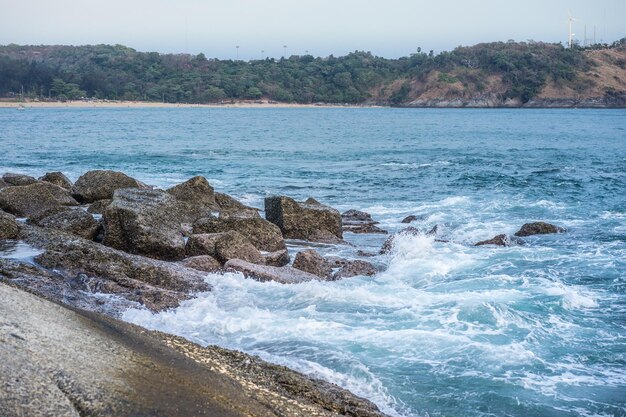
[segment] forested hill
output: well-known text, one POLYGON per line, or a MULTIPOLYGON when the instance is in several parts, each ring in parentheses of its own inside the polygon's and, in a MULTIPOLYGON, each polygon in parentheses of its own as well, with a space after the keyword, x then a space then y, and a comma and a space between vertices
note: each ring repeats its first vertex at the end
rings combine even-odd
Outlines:
POLYGON ((399 59, 387 59, 375 56, 368 52, 355 52, 346 56, 318 58, 308 55, 277 59, 242 61, 208 59, 202 55, 143 53, 121 45, 69 46, 0 46, 0 97, 24 97, 34 99, 74 100, 82 97, 108 99, 198 103, 264 99, 282 102, 374 104, 408 106, 498 107, 503 106, 626 106, 626 38, 611 45, 599 45, 587 48, 565 48, 559 44, 532 42, 485 43, 438 54, 419 52, 399 59))

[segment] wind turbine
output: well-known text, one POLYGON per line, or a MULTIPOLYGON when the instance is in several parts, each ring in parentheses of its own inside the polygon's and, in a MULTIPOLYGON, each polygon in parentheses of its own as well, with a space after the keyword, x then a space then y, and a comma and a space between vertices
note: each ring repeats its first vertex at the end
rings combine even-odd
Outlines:
POLYGON ((573 39, 574 33, 572 33, 572 26, 574 21, 578 21, 578 19, 572 17, 572 16, 569 10, 568 9, 569 24, 568 43, 569 48, 572 48, 573 39))

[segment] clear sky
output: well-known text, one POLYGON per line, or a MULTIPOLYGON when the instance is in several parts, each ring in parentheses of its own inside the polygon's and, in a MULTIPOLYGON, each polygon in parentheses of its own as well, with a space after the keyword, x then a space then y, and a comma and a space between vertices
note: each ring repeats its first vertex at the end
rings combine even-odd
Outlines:
POLYGON ((582 42, 586 25, 587 38, 592 41, 595 27, 596 39, 610 42, 626 36, 626 0, 526 0, 522 1, 466 0, 220 0, 0 0, 0 44, 123 44, 141 51, 204 53, 208 57, 227 58, 258 59, 263 55, 281 57, 287 44, 287 55, 310 53, 317 56, 342 55, 355 50, 365 50, 381 56, 396 57, 411 54, 419 46, 424 50, 449 50, 459 45, 471 45, 483 41, 530 40, 567 43, 568 11, 580 21, 574 22, 575 37, 582 42))

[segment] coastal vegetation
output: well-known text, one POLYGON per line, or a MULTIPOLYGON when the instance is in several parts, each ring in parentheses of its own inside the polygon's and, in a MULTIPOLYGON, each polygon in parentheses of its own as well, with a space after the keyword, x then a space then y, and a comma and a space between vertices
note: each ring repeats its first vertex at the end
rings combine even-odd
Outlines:
POLYGON ((0 47, 0 96, 36 99, 73 100, 84 98, 149 101, 176 103, 213 103, 234 100, 267 100, 292 103, 332 103, 405 105, 415 100, 472 98, 489 96, 524 104, 550 90, 557 90, 557 96, 617 94, 626 91, 626 38, 609 45, 567 48, 561 45, 538 42, 493 42, 458 48, 436 54, 419 49, 409 56, 393 59, 378 57, 369 52, 357 51, 341 57, 292 56, 279 59, 269 58, 251 61, 210 59, 203 54, 161 54, 154 52, 140 52, 122 45, 56 46, 24 46, 12 44, 0 47), (601 71, 601 66, 610 66, 610 71, 601 71))

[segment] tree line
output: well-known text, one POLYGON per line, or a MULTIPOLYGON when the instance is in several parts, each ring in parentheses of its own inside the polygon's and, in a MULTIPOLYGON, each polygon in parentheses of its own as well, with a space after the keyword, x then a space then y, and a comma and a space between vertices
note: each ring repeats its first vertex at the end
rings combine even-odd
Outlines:
MULTIPOLYGON (((494 42, 459 48, 437 54, 423 52, 419 49, 408 57, 389 59, 375 56, 369 52, 357 51, 341 57, 315 57, 308 55, 246 61, 209 59, 203 54, 161 54, 153 52, 142 52, 120 45, 62 46, 22 46, 13 44, 0 47, 0 97, 23 95, 31 98, 65 100, 88 98, 124 100, 161 101, 171 103, 209 103, 227 100, 257 100, 262 98, 282 102, 309 103, 351 103, 380 102, 384 104, 401 104, 410 98, 411 82, 425 81, 433 70, 439 73, 438 81, 470 86, 477 91, 485 87, 485 79, 490 75, 500 75, 506 87, 505 97, 518 98, 525 102, 538 93, 548 79, 560 83, 576 83, 578 71, 587 71, 592 64, 586 57, 583 48, 566 48, 561 45, 536 42, 494 42)), ((610 47, 626 45, 625 38, 610 47)))

